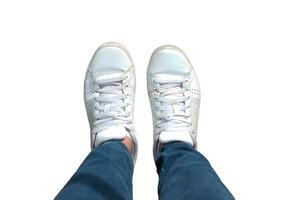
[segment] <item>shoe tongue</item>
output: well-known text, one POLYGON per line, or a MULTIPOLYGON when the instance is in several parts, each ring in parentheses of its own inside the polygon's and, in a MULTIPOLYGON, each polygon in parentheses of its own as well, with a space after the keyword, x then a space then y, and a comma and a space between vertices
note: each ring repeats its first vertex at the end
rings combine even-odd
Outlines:
POLYGON ((95 146, 101 145, 100 144, 110 140, 121 140, 127 136, 129 136, 129 132, 127 131, 125 127, 122 127, 117 125, 113 125, 97 133, 96 137, 95 138, 95 146))
MULTIPOLYGON (((113 105, 113 103, 102 103, 99 105, 106 106, 106 104, 108 108, 110 113, 116 114, 120 113, 116 111, 110 109, 113 105)), ((109 98, 109 99, 117 97, 117 94, 102 93, 100 96, 102 97, 109 98)), ((101 84, 102 89, 104 87, 110 86, 108 85, 113 86, 116 84, 122 84, 122 81, 117 81, 115 82, 114 82, 110 84, 101 84)), ((115 91, 119 94, 123 94, 123 92, 124 91, 120 90, 115 91)), ((123 103, 123 101, 122 100, 118 100, 117 98, 117 102, 120 101, 118 102, 123 103)))
MULTIPOLYGON (((185 105, 184 104, 183 102, 180 103, 178 103, 170 105, 171 111, 173 113, 185 113, 184 111, 180 111, 180 107, 185 105)), ((182 94, 171 94, 163 96, 168 99, 172 99, 173 100, 177 98, 184 97, 184 95, 182 94)), ((167 103, 163 102, 162 102, 161 105, 168 106, 170 106, 165 104, 167 103)), ((181 84, 180 87, 181 89, 181 84)))
POLYGON ((180 141, 194 145, 194 143, 190 134, 188 131, 181 131, 174 130, 176 131, 164 131, 160 133, 159 138, 159 143, 167 143, 175 141, 180 141))

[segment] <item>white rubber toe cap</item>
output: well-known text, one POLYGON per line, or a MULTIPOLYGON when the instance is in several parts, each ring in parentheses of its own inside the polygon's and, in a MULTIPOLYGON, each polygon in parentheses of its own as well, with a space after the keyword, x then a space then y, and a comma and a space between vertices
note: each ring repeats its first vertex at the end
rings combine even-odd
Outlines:
POLYGON ((163 74, 178 75, 182 75, 188 73, 189 73, 192 68, 192 66, 189 60, 183 51, 181 50, 177 47, 169 45, 164 46, 160 47, 159 48, 155 50, 151 57, 149 64, 148 71, 148 73, 153 74, 163 74))
POLYGON ((112 43, 106 43, 100 46, 96 52, 95 53, 89 65, 89 69, 91 73, 96 76, 108 74, 113 73, 122 73, 128 70, 133 64, 131 59, 125 47, 122 45, 118 43, 114 43, 110 42, 112 43))

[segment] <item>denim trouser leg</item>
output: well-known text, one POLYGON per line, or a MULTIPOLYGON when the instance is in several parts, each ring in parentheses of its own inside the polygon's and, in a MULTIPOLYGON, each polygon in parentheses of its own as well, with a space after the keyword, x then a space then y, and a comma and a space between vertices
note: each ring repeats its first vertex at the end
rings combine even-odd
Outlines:
POLYGON ((133 163, 132 158, 125 145, 118 141, 111 141, 103 144, 91 151, 77 171, 60 192, 54 200, 123 200, 128 200, 132 199, 132 183, 133 163))
POLYGON ((162 200, 233 200, 234 198, 229 191, 221 181, 205 157, 189 145, 181 142, 172 142, 164 145, 161 150, 160 154, 156 162, 158 174, 159 174, 159 187, 158 185, 159 199, 162 200))

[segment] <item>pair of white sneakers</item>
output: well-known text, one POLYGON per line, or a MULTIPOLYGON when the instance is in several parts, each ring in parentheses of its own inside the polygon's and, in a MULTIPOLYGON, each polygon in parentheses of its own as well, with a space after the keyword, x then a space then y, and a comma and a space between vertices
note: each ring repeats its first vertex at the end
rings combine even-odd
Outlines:
MULTIPOLYGON (((133 121, 134 102, 135 90, 135 72, 134 65, 129 53, 125 47, 118 43, 105 43, 97 49, 87 69, 84 86, 84 96, 87 113, 91 131, 91 147, 94 148, 107 141, 114 140, 123 140, 127 135, 132 141, 133 145, 132 154, 135 162, 137 155, 137 141, 133 121)), ((148 94, 151 106, 153 121, 154 157, 157 158, 159 152, 160 144, 163 144, 175 141, 181 141, 193 145, 195 148, 197 144, 196 138, 200 101, 200 92, 198 80, 194 70, 189 60, 183 51, 174 46, 166 45, 156 49, 151 56, 147 72, 147 82, 148 94)))

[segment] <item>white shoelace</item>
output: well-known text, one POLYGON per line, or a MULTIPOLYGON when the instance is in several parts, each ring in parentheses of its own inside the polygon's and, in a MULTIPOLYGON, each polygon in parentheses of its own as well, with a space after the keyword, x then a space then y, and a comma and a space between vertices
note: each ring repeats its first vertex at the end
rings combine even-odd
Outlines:
POLYGON ((96 80, 97 84, 99 84, 99 88, 95 92, 100 93, 100 95, 94 98, 96 99, 94 100, 100 103, 94 107, 98 112, 95 116, 97 120, 94 122, 95 130, 97 133, 113 125, 121 126, 133 131, 133 127, 131 118, 131 114, 126 108, 131 105, 126 102, 126 98, 130 95, 124 90, 129 87, 129 81, 127 75, 122 75, 118 77, 103 79, 103 81, 96 80))
POLYGON ((190 97, 185 94, 188 89, 188 84, 185 80, 183 81, 170 81, 169 83, 166 81, 162 81, 158 80, 160 81, 155 81, 155 98, 157 102, 156 108, 157 114, 157 122, 156 127, 159 134, 164 131, 179 131, 177 132, 183 131, 191 133, 192 131, 191 117, 189 112, 185 112, 190 106, 190 97))

